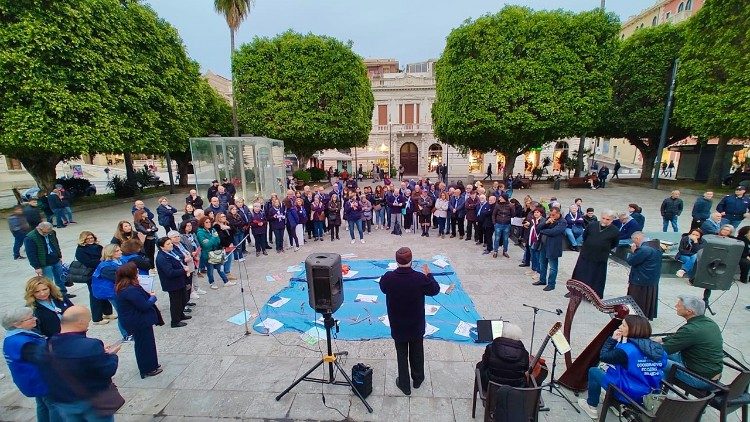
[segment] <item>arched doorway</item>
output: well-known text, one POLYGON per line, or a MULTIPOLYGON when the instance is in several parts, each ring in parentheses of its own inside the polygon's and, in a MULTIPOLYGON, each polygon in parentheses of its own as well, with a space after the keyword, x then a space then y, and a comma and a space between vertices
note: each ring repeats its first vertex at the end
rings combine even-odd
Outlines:
POLYGON ((400 149, 400 163, 404 168, 405 175, 418 175, 418 150, 417 145, 411 142, 407 142, 402 145, 400 149))
POLYGON ((428 172, 430 173, 434 172, 438 165, 443 162, 443 157, 442 146, 438 144, 433 144, 429 146, 428 155, 428 172))
POLYGON ((558 141, 555 145, 553 156, 553 171, 565 171, 565 161, 567 160, 569 152, 569 147, 568 143, 563 141, 558 141))

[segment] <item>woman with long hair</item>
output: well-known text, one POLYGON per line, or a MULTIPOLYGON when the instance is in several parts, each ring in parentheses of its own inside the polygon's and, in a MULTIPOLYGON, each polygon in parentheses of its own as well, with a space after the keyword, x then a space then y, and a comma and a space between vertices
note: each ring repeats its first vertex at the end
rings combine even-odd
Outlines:
POLYGON ((25 293, 24 298, 27 306, 33 309, 34 315, 37 319, 37 330, 42 334, 47 337, 60 333, 60 321, 65 310, 74 304, 66 297, 64 297, 58 287, 52 282, 44 276, 36 276, 29 279, 26 284, 25 293))
POLYGON ((153 329, 153 325, 163 325, 159 312, 155 305, 157 298, 153 293, 146 292, 138 282, 138 272, 134 263, 126 263, 116 271, 116 283, 115 288, 120 318, 127 331, 133 335, 135 357, 141 378, 157 375, 163 371, 159 364, 153 329))
POLYGON ((640 403, 645 395, 661 389, 661 383, 667 363, 667 355, 661 344, 650 339, 652 330, 649 321, 644 317, 636 315, 628 315, 623 320, 620 326, 604 344, 600 354, 600 361, 609 365, 606 371, 597 366, 589 369, 588 376, 588 399, 578 398, 579 407, 594 420, 598 418, 597 407, 599 403, 601 390, 612 384, 618 387, 630 398, 640 403))
POLYGON ((181 217, 181 221, 187 221, 195 219, 194 215, 195 209, 192 204, 186 204, 184 208, 184 212, 182 216, 181 217))
POLYGON ((138 232, 143 244, 143 249, 149 261, 152 269, 154 267, 154 257, 156 245, 156 235, 158 228, 151 218, 149 218, 147 212, 144 210, 139 210, 134 213, 134 229, 138 232))
POLYGON ((120 247, 122 254, 121 260, 123 264, 130 262, 134 263, 138 269, 139 275, 147 276, 151 267, 151 263, 145 255, 143 251, 143 245, 138 238, 125 241, 120 247))
POLYGON ((683 263, 682 264, 681 269, 677 271, 676 275, 679 277, 683 277, 687 274, 690 279, 694 273, 694 268, 697 261, 698 253, 703 246, 702 232, 700 229, 696 228, 681 237, 678 248, 678 252, 674 258, 683 263))
POLYGON ((375 189, 372 202, 373 208, 375 227, 376 230, 383 229, 385 228, 385 215, 386 211, 385 202, 385 197, 383 187, 384 186, 378 185, 375 189))
POLYGON ((226 254, 226 258, 223 265, 223 270, 229 280, 237 280, 231 273, 232 265, 234 260, 232 252, 236 249, 236 245, 233 243, 234 237, 234 229, 229 224, 226 214, 222 213, 217 213, 213 228, 219 233, 220 245, 225 251, 230 250, 226 254))
MULTIPOLYGON (((91 231, 82 231, 79 236, 78 243, 75 254, 75 259, 87 268, 93 273, 101 260, 103 246, 99 244, 96 236, 91 231)), ((89 292, 89 299, 92 316, 92 322, 96 325, 104 325, 117 318, 113 313, 113 309, 110 303, 106 300, 97 299, 93 294, 91 284, 91 278, 90 276, 86 284, 89 292)))
POLYGON ((328 220, 328 224, 331 236, 331 241, 334 241, 334 236, 335 234, 335 239, 339 239, 339 230, 341 223, 341 202, 340 202, 337 194, 333 193, 330 195, 330 199, 327 206, 328 215, 327 216, 328 220))
POLYGON ((230 205, 226 218, 232 232, 232 243, 236 246, 232 253, 233 259, 239 262, 245 261, 241 245, 245 236, 245 229, 247 222, 243 216, 239 211, 239 208, 235 205, 230 205))
POLYGON ((260 256, 260 254, 267 255, 266 248, 267 250, 266 224, 267 226, 266 216, 262 209, 261 203, 254 201, 252 210, 250 214, 250 229, 253 236, 256 252, 256 257, 260 256))
POLYGON ((348 223, 348 229, 352 244, 356 243, 354 229, 356 226, 358 233, 360 242, 364 244, 362 222, 362 215, 363 215, 361 202, 360 202, 356 193, 357 192, 351 191, 349 197, 344 206, 344 217, 348 223))
POLYGON ((121 245, 125 241, 137 237, 136 231, 133 229, 133 225, 129 221, 123 220, 118 223, 118 224, 115 232, 110 242, 112 244, 121 245))
MULTIPOLYGON (((93 294, 96 298, 109 301, 118 313, 120 313, 117 307, 115 289, 116 271, 122 264, 122 251, 119 245, 113 244, 109 244, 103 248, 102 253, 101 261, 92 275, 92 281, 91 285, 93 294)), ((124 340, 128 338, 128 333, 123 327, 121 320, 118 318, 118 327, 124 340)))
POLYGON ((448 195, 446 191, 442 191, 439 196, 439 197, 435 202, 435 215, 437 219, 439 233, 439 237, 445 238, 447 212, 449 203, 448 199, 448 195))
POLYGON ((211 219, 204 216, 199 222, 199 226, 196 236, 201 249, 201 258, 206 264, 209 285, 211 289, 216 289, 220 288, 214 282, 214 277, 213 270, 217 271, 225 286, 237 285, 234 281, 229 281, 223 269, 223 263, 211 263, 209 260, 209 252, 221 249, 219 234, 214 227, 211 219))

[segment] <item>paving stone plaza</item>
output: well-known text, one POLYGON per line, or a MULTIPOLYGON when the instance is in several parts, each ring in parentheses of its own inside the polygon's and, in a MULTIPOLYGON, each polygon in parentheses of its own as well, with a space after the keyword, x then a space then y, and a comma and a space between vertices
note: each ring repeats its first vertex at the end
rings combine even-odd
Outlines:
MULTIPOLYGON (((198 283, 209 292, 199 299, 187 327, 175 329, 164 326, 154 328, 163 374, 141 380, 130 343, 119 352, 120 364, 114 380, 127 401, 116 417, 116 421, 233 420, 310 420, 403 421, 471 421, 471 399, 475 364, 481 357, 484 346, 425 340, 426 381, 407 398, 395 387, 396 365, 392 340, 335 341, 334 350, 348 350, 344 365, 347 371, 359 361, 373 367, 373 393, 367 400, 375 410, 371 415, 347 387, 301 383, 278 402, 273 398, 322 357, 320 352, 301 341, 299 334, 283 333, 271 337, 255 333, 242 339, 245 328, 225 321, 242 310, 240 286, 209 290, 204 277, 198 283), (320 400, 324 392, 326 405, 320 400)), ((523 251, 515 246, 510 249, 510 258, 491 259, 471 242, 406 234, 398 238, 381 230, 365 237, 367 243, 351 245, 342 229, 340 241, 309 242, 299 250, 256 258, 252 253, 243 264, 235 262, 232 273, 246 277, 245 299, 252 313, 289 282, 286 268, 302 261, 314 251, 356 254, 358 259, 392 259, 399 246, 411 246, 415 258, 424 259, 440 253, 449 258, 481 317, 491 319, 501 318, 520 325, 524 332, 522 339, 529 346, 533 312, 522 304, 565 310, 567 304, 565 282, 571 275, 578 253, 566 251, 560 261, 557 289, 548 293, 530 285, 532 281, 518 265, 523 251), (266 273, 286 276, 282 281, 266 282, 266 273)), ((610 183, 606 190, 566 189, 554 191, 546 184, 513 193, 517 199, 528 193, 534 198, 556 196, 564 206, 580 196, 585 207, 623 211, 631 201, 642 206, 648 232, 662 229, 659 205, 669 192, 610 183)), ((713 307, 726 344, 743 351, 750 350, 745 304, 750 304, 750 286, 735 284, 728 292, 715 292, 713 307)), ((132 220, 129 203, 75 214, 78 225, 57 230, 66 264, 72 260, 79 231, 91 230, 106 244, 119 220, 132 220)), ((0 308, 22 305, 24 282, 34 273, 27 261, 11 260, 11 234, 5 229, 0 232, 2 280, 0 287, 0 308)), ((684 279, 661 278, 659 313, 653 324, 654 332, 674 331, 683 321, 672 308, 679 294, 688 293, 700 296, 703 291, 688 286, 684 279)), ((10 379, 7 367, 3 364, 0 373, 7 375, 0 382, 0 421, 33 421, 35 402, 21 395, 10 379)), ((575 356, 610 318, 584 302, 576 315, 571 342, 575 356)), ((544 392, 543 397, 551 411, 540 413, 540 421, 588 421, 586 414, 577 414, 564 400, 544 392)), ((610 261, 605 298, 626 294, 628 268, 610 261)), ((119 337, 115 323, 90 327, 89 335, 111 343, 119 337)), ((534 348, 538 347, 545 331, 562 316, 539 313, 534 348)), ((683 194, 686 210, 679 220, 681 229, 688 229, 695 195, 683 194)), ((88 306, 86 286, 77 285, 69 291, 77 295, 73 302, 88 306)), ((166 293, 158 291, 158 305, 166 318, 169 301, 166 293)), ((703 420, 718 420, 718 413, 709 408, 703 420)), ((172 195, 169 202, 181 206, 185 195, 172 195)), ((557 376, 565 369, 563 359, 558 359, 557 376)), ((145 201, 148 207, 155 211, 156 198, 145 201)), ((544 353, 551 365, 551 346, 544 353)), ((484 413, 480 404, 477 419, 484 413)), ((564 391, 575 402, 572 392, 564 391)), ((729 420, 737 420, 738 411, 729 420)))

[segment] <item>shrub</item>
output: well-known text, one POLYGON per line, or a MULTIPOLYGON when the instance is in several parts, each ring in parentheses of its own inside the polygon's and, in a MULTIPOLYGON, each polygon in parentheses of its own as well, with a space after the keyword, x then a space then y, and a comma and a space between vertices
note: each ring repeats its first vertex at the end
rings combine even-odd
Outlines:
POLYGON ((308 183, 311 179, 311 173, 305 170, 298 170, 293 173, 294 178, 298 181, 300 181, 304 183, 308 183))
POLYGON ((311 181, 316 181, 325 180, 327 176, 327 173, 323 170, 317 167, 312 167, 308 169, 307 170, 311 177, 311 181))
POLYGON ((111 178, 106 186, 114 192, 115 197, 120 198, 125 198, 133 196, 140 190, 135 182, 129 181, 119 175, 116 175, 111 178))
POLYGON ((95 194, 95 189, 91 183, 88 179, 80 178, 58 178, 54 183, 62 185, 64 190, 69 194, 72 199, 76 198, 91 195, 92 189, 95 194))
POLYGON ((145 169, 140 169, 135 172, 135 176, 134 180, 138 190, 141 191, 148 187, 157 187, 163 184, 159 177, 149 171, 145 169))

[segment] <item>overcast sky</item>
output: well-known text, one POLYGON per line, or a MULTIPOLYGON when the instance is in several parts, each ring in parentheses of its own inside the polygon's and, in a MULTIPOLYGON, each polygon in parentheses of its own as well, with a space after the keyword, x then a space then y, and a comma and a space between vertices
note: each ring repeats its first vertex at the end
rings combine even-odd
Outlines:
MULTIPOLYGON (((524 5, 537 9, 555 9, 560 8, 576 11, 589 10, 600 6, 600 0, 518 0, 509 2, 480 0, 257 0, 248 18, 239 28, 237 40, 238 46, 257 36, 273 36, 291 28, 298 32, 328 35, 344 41, 351 40, 356 53, 366 58, 396 58, 402 65, 439 57, 445 45, 445 39, 452 29, 458 26, 466 19, 497 12, 506 4, 524 5)), ((229 33, 224 19, 214 11, 213 0, 146 0, 159 15, 177 28, 191 57, 199 62, 203 71, 209 70, 228 77, 230 73, 229 54, 229 33)), ((607 0, 606 10, 616 13, 622 21, 653 4, 657 0, 607 0)))

